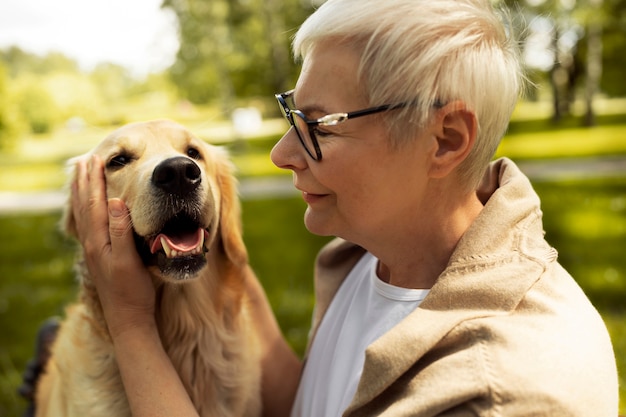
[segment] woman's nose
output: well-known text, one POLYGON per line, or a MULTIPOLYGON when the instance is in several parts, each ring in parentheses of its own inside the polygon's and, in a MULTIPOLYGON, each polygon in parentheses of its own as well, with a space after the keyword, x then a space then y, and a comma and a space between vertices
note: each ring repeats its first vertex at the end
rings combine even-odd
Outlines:
POLYGON ((306 166, 306 158, 305 151, 300 143, 294 128, 292 126, 274 146, 270 154, 270 157, 272 161, 278 168, 295 170, 298 169, 304 169, 306 166))

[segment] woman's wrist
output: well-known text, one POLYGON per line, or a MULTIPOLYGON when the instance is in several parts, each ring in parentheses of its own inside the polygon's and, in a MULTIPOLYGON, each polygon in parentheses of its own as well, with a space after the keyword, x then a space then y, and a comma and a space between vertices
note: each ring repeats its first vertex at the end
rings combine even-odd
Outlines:
POLYGON ((114 342, 123 337, 128 337, 143 336, 153 334, 158 336, 158 330, 153 312, 142 312, 132 311, 131 314, 126 314, 119 309, 117 309, 108 315, 105 313, 106 320, 110 335, 114 342))

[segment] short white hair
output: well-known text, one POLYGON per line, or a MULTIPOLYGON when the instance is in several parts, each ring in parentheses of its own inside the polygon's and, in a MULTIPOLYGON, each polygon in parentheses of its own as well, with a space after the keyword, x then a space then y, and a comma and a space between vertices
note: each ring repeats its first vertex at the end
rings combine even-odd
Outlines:
POLYGON ((361 60, 357 77, 364 87, 364 94, 372 106, 408 102, 416 104, 385 114, 394 143, 402 143, 412 125, 419 127, 427 120, 436 104, 460 100, 475 114, 478 122, 478 135, 472 151, 458 169, 468 187, 475 187, 479 182, 500 141, 506 130, 524 80, 518 44, 512 35, 513 27, 506 23, 506 13, 497 13, 488 0, 328 0, 305 21, 295 36, 293 44, 294 57, 304 59, 314 46, 325 41, 343 42, 354 47, 361 56, 361 60))

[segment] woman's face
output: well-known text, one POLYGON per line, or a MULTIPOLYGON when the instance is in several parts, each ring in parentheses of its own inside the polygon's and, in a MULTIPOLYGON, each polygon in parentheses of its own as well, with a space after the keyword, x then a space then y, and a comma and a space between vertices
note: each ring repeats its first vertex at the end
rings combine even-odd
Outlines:
MULTIPOLYGON (((407 225, 419 217, 425 185, 429 145, 427 129, 421 132, 407 131, 407 136, 412 138, 407 143, 396 147, 391 146, 389 134, 379 113, 348 120, 335 126, 320 126, 317 136, 323 157, 319 162, 313 160, 301 145, 295 131, 291 128, 275 146, 271 154, 272 162, 280 168, 293 170, 294 186, 300 190, 307 207, 304 220, 308 230, 319 235, 338 236, 367 247, 367 240, 384 238, 385 234, 405 233, 407 225)), ((304 60, 301 74, 296 86, 294 96, 295 108, 300 110, 311 120, 331 113, 355 111, 371 106, 366 100, 364 90, 357 80, 358 55, 347 46, 328 42, 317 45, 304 60)), ((391 103, 371 103, 375 106, 391 103)))

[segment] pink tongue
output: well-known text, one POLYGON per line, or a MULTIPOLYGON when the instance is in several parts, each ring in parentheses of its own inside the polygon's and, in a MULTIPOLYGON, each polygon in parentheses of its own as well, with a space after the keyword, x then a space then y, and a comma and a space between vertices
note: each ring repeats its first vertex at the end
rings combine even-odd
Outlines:
POLYGON ((164 238, 167 242, 171 249, 184 252, 194 249, 199 245, 205 232, 202 228, 198 228, 195 232, 169 236, 164 234, 159 234, 154 240, 151 246, 151 252, 154 253, 162 248, 161 238, 164 238))

